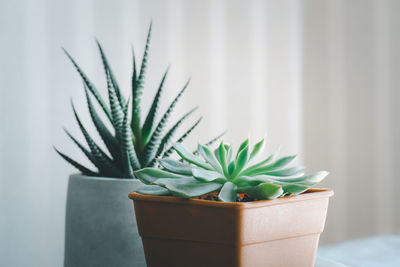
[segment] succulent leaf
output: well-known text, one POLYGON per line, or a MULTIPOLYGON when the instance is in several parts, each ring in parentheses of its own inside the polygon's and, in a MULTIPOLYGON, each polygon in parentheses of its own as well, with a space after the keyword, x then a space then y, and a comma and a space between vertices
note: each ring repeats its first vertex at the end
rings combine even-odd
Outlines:
POLYGON ((135 192, 142 194, 151 195, 165 196, 170 194, 169 190, 163 187, 156 185, 145 185, 141 187, 135 192))
POLYGON ((214 154, 208 147, 198 144, 198 150, 200 154, 206 162, 210 164, 215 171, 223 172, 220 164, 214 154))
POLYGON ((170 159, 160 159, 158 161, 163 168, 174 173, 185 175, 192 175, 192 166, 188 165, 190 164, 179 162, 181 161, 177 161, 170 159))
POLYGON ((142 169, 134 172, 135 176, 139 179, 146 184, 150 184, 152 183, 159 178, 181 178, 185 177, 185 176, 166 171, 161 170, 154 168, 144 168, 142 169))
POLYGON ((193 177, 200 181, 207 182, 214 181, 219 182, 228 180, 220 173, 215 171, 202 169, 197 167, 195 167, 192 169, 192 173, 193 177))
POLYGON ((221 189, 219 193, 218 198, 220 201, 227 202, 234 202, 236 201, 237 191, 237 186, 231 182, 226 182, 221 189))
POLYGON ((253 149, 250 155, 250 156, 249 160, 253 159, 256 156, 263 150, 264 146, 264 138, 263 138, 256 144, 255 144, 253 149))
POLYGON ((253 198, 258 200, 269 199, 274 199, 282 195, 284 192, 281 186, 271 183, 263 183, 253 187, 242 188, 240 189, 239 187, 239 192, 241 192, 245 193, 249 195, 253 198))
POLYGON ((173 146, 176 151, 182 159, 186 160, 186 161, 195 165, 199 167, 203 168, 207 170, 211 170, 211 166, 210 166, 203 160, 199 158, 198 158, 185 147, 180 143, 175 143, 173 146))
POLYGON ((221 184, 213 182, 208 182, 210 183, 173 183, 166 185, 166 188, 175 196, 183 198, 190 198, 200 196, 207 193, 219 190, 222 186, 221 184))
POLYGON ((155 184, 168 190, 172 195, 184 198, 197 197, 206 194, 212 193, 219 190, 218 196, 218 200, 228 202, 234 202, 241 199, 237 193, 245 193, 250 199, 255 200, 272 199, 284 196, 302 193, 323 180, 329 174, 325 171, 323 171, 308 175, 303 174, 305 167, 300 166, 296 167, 286 167, 293 160, 295 156, 284 157, 272 162, 277 152, 249 168, 245 169, 252 155, 258 154, 263 145, 263 140, 257 143, 250 153, 249 140, 247 139, 240 146, 235 158, 228 164, 227 155, 232 156, 232 147, 221 142, 219 146, 216 150, 212 151, 207 147, 202 145, 198 145, 199 156, 196 156, 180 143, 175 143, 173 146, 178 154, 185 163, 178 160, 158 160, 165 170, 147 169, 142 174, 140 170, 136 176, 146 184, 155 184))

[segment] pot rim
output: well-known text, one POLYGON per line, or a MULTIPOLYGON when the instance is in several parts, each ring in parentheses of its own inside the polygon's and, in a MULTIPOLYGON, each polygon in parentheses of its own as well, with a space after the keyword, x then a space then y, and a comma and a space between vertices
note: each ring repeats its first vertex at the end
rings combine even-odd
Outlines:
POLYGON ((224 202, 208 200, 194 199, 192 198, 186 199, 173 196, 160 196, 140 194, 132 191, 128 197, 134 201, 149 201, 154 202, 173 203, 187 205, 193 205, 206 206, 220 208, 246 209, 271 206, 295 202, 314 199, 322 198, 326 198, 330 197, 334 195, 334 191, 332 189, 324 188, 312 188, 301 194, 293 196, 287 196, 275 199, 269 200, 263 200, 248 202, 224 202))

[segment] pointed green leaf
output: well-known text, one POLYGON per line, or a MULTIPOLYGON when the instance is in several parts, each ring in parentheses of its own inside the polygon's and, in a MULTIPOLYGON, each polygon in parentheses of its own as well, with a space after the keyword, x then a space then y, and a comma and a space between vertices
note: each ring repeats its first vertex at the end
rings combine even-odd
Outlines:
POLYGON ((194 177, 198 180, 204 182, 216 181, 217 182, 226 181, 226 179, 223 174, 215 171, 202 169, 200 168, 194 167, 192 170, 193 177, 194 177))
POLYGON ((152 195, 165 196, 170 194, 169 190, 160 186, 156 185, 144 185, 134 192, 141 194, 150 195, 152 195))
POLYGON ((169 118, 174 108, 186 89, 188 85, 189 81, 188 81, 172 102, 163 116, 152 134, 152 135, 144 150, 144 157, 142 161, 143 162, 147 165, 148 164, 155 158, 157 151, 159 145, 160 145, 162 138, 162 134, 169 118))
POLYGON ((262 167, 264 167, 271 163, 277 156, 279 154, 280 150, 280 147, 279 149, 269 156, 264 160, 249 167, 244 170, 243 169, 242 175, 250 175, 253 171, 262 167))
POLYGON ((119 177, 121 176, 121 172, 119 170, 112 161, 93 140, 90 136, 81 122, 76 111, 72 101, 71 102, 73 112, 78 124, 81 131, 84 136, 92 154, 96 161, 95 164, 101 173, 104 173, 104 175, 112 177, 119 177))
POLYGON ((248 145, 241 149, 236 158, 235 164, 235 168, 232 174, 232 177, 236 177, 240 173, 247 163, 249 158, 249 147, 248 145))
POLYGON ((195 156, 185 147, 180 143, 174 143, 173 146, 174 148, 181 158, 188 162, 205 169, 211 170, 211 166, 210 166, 205 162, 195 156))
POLYGON ((98 173, 95 172, 89 169, 78 163, 69 157, 58 150, 54 147, 55 151, 65 160, 80 171, 82 172, 82 174, 90 176, 98 176, 98 173))
POLYGON ((305 167, 303 166, 295 166, 297 167, 293 167, 284 169, 269 171, 264 172, 263 174, 271 176, 284 176, 282 177, 289 176, 299 175, 303 173, 304 173, 305 167))
POLYGON ((92 120, 97 130, 108 150, 117 163, 120 159, 120 154, 118 142, 116 139, 107 128, 102 121, 98 115, 91 101, 86 85, 84 86, 85 90, 85 93, 89 111, 92 120))
POLYGON ((223 142, 221 142, 219 147, 218 150, 219 160, 222 168, 223 174, 224 172, 225 177, 229 177, 229 173, 228 169, 226 156, 227 152, 225 146, 223 142))
POLYGON ((237 190, 237 186, 231 182, 229 182, 229 181, 225 183, 220 191, 218 198, 220 201, 227 202, 236 202, 237 190))
POLYGON ((124 107, 125 105, 125 101, 121 93, 117 82, 109 64, 102 47, 99 41, 96 38, 96 41, 101 57, 106 77, 109 76, 111 83, 114 88, 115 92, 121 106, 124 107))
POLYGON ((88 78, 84 72, 83 72, 79 66, 67 51, 63 48, 64 51, 78 72, 86 86, 87 86, 89 90, 93 95, 107 116, 111 123, 112 121, 112 117, 110 112, 101 96, 98 92, 98 91, 94 85, 88 78))
POLYGON ((144 124, 142 130, 143 143, 146 144, 150 138, 150 134, 154 126, 155 122, 156 115, 158 110, 162 92, 163 91, 164 83, 168 73, 169 69, 169 67, 168 67, 162 78, 156 94, 153 100, 153 102, 150 109, 148 113, 144 124))
POLYGON ((170 159, 160 159, 158 161, 162 167, 163 167, 169 171, 174 173, 186 175, 192 175, 192 168, 189 164, 183 163, 182 162, 170 159))
POLYGON ((270 183, 263 183, 253 187, 242 188, 238 190, 249 195, 253 198, 257 200, 275 199, 276 198, 282 195, 284 192, 281 186, 270 183))
POLYGON ((146 184, 148 184, 152 183, 158 179, 161 178, 182 178, 186 176, 176 174, 166 171, 161 170, 154 168, 145 168, 134 172, 135 176, 141 181, 146 184))
POLYGON ((161 156, 165 150, 165 147, 169 144, 171 143, 173 136, 178 129, 181 124, 195 111, 197 110, 197 107, 194 108, 182 116, 174 125, 165 135, 162 139, 160 144, 157 150, 157 154, 156 152, 155 158, 161 157, 161 156))
POLYGON ((262 139, 256 144, 255 144, 253 149, 250 155, 250 159, 248 160, 251 160, 252 159, 262 151, 264 147, 264 138, 262 139))
POLYGON ((222 172, 222 170, 221 166, 215 156, 208 147, 204 146, 203 146, 199 144, 198 146, 198 150, 203 159, 211 165, 215 171, 222 172))
POLYGON ((140 120, 141 116, 141 110, 140 108, 141 98, 143 91, 145 76, 147 65, 149 48, 151 36, 152 22, 149 27, 145 48, 144 52, 140 71, 138 77, 136 77, 136 67, 134 67, 134 73, 132 79, 132 95, 133 99, 132 112, 132 117, 131 126, 133 130, 136 140, 138 147, 144 147, 144 144, 142 144, 141 128, 141 124, 140 120))
POLYGON ((174 196, 177 196, 183 198, 188 198, 200 196, 211 192, 219 190, 222 186, 221 184, 217 183, 210 182, 208 183, 199 183, 177 184, 173 183, 165 186, 174 196))
MULTIPOLYGON (((175 142, 178 143, 182 143, 190 134, 199 124, 202 119, 202 117, 200 117, 183 135, 175 142)), ((174 150, 173 146, 171 146, 161 155, 163 157, 167 157, 171 155, 172 154, 174 150)))
POLYGON ((121 148, 122 159, 124 166, 124 170, 126 174, 130 177, 134 177, 133 172, 133 170, 136 170, 141 168, 141 166, 136 154, 132 140, 132 135, 131 130, 128 123, 127 116, 128 116, 127 112, 123 112, 124 116, 124 118, 121 127, 121 136, 120 140, 121 148))

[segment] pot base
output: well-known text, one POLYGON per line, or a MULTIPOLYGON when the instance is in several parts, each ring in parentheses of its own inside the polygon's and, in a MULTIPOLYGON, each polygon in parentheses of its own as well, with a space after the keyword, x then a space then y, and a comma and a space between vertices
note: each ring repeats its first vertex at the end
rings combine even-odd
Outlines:
POLYGON ((238 247, 221 244, 163 239, 143 238, 143 241, 148 267, 164 266, 185 267, 189 266, 194 267, 217 267, 226 266, 233 267, 246 266, 251 267, 280 266, 284 267, 313 266, 316 257, 308 257, 316 254, 320 234, 314 234, 299 237, 277 240, 238 247), (170 257, 170 250, 175 251, 179 251, 180 257, 170 257))

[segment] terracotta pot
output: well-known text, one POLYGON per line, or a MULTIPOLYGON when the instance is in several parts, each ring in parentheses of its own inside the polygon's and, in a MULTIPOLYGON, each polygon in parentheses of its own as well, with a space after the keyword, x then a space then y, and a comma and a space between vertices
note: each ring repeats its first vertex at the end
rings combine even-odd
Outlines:
POLYGON ((310 189, 305 193, 292 197, 285 197, 273 200, 236 203, 230 203, 193 199, 184 199, 167 196, 155 196, 130 193, 129 197, 134 200, 134 205, 139 233, 143 242, 147 266, 152 267, 171 266, 176 267, 199 266, 203 267, 222 266, 261 267, 286 266, 306 267, 314 265, 315 258, 319 237, 323 230, 327 211, 329 198, 333 195, 333 191, 328 189, 310 189))

